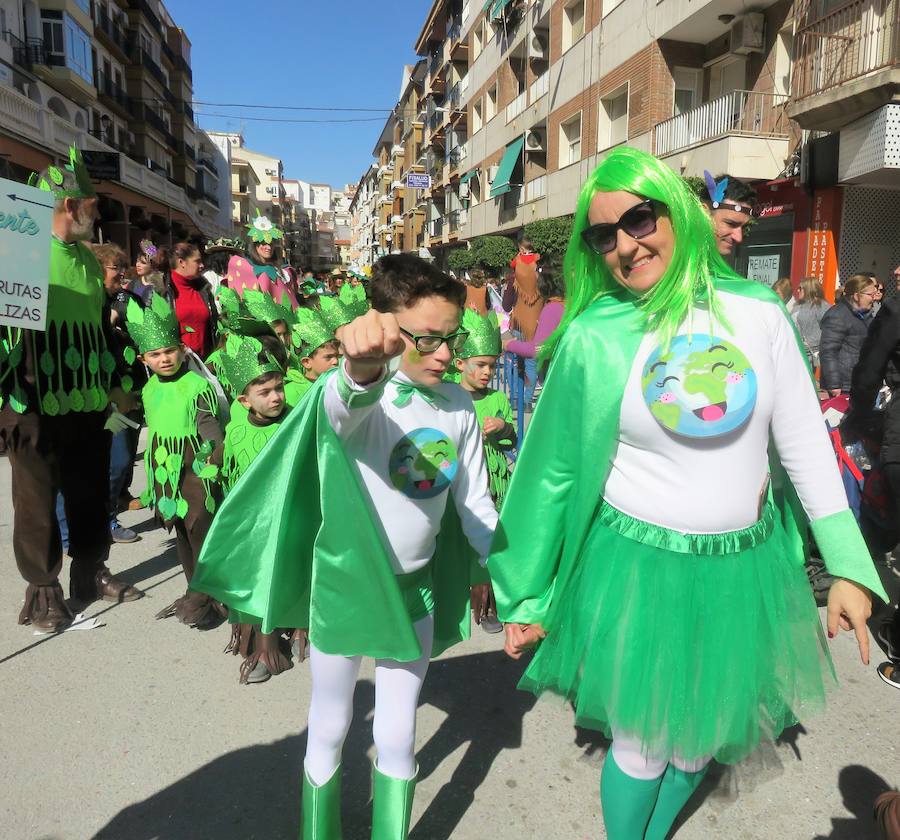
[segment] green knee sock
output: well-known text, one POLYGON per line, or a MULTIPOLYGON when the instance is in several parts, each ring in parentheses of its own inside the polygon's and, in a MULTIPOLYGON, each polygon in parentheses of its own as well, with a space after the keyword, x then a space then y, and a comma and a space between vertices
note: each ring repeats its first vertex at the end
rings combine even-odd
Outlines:
POLYGON ((678 769, 670 763, 662 779, 657 800, 644 836, 644 840, 664 840, 679 814, 699 785, 707 772, 708 766, 695 773, 688 773, 678 769))
POLYGON ((601 775, 601 802, 604 822, 608 840, 643 840, 646 828, 654 809, 663 777, 649 780, 638 779, 630 776, 620 769, 614 760, 612 749, 607 752, 601 775))

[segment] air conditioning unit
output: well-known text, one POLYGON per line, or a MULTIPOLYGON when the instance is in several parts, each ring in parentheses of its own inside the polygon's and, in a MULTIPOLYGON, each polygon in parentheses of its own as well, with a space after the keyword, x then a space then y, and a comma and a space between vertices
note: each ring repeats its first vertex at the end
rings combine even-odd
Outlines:
POLYGON ((535 60, 543 60, 547 58, 547 41, 540 35, 536 33, 532 33, 528 40, 528 58, 535 60))
POLYGON ((752 53, 763 53, 765 48, 765 19, 763 13, 749 13, 740 17, 732 26, 730 32, 729 51, 734 54, 746 55, 752 53))
POLYGON ((488 181, 492 184, 498 173, 499 165, 493 165, 488 168, 488 181))
POLYGON ((541 152, 545 151, 545 135, 543 130, 536 129, 526 132, 525 139, 525 147, 527 151, 534 152, 541 152))
POLYGON ((470 194, 470 186, 468 182, 459 184, 459 199, 468 199, 470 194))

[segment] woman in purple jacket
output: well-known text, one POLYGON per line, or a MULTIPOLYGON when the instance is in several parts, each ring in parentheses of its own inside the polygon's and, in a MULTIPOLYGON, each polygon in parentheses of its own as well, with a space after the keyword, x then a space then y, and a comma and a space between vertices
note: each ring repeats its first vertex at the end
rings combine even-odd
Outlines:
MULTIPOLYGON (((544 301, 544 305, 539 316, 533 339, 529 341, 510 339, 506 339, 502 342, 504 351, 526 358, 534 358, 538 356, 542 345, 558 326, 562 318, 564 309, 564 295, 561 275, 557 269, 548 265, 540 267, 537 282, 537 289, 544 301)), ((546 369, 544 364, 539 371, 539 381, 543 380, 546 369)))

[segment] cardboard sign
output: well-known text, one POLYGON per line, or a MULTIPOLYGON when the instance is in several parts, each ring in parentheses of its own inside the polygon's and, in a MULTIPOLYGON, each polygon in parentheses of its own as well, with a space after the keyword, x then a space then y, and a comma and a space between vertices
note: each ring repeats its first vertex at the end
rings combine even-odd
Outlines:
POLYGON ((0 325, 43 331, 45 327, 51 241, 51 228, 53 208, 53 199, 50 193, 13 181, 0 178, 0 325))
POLYGON ((747 278, 753 280, 772 286, 779 278, 780 255, 776 254, 772 255, 752 255, 748 257, 747 278))

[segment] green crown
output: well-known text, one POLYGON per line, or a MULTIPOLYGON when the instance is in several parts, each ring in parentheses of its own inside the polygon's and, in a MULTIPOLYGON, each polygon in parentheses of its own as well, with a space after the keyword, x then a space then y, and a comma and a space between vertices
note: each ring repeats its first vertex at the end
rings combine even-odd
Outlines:
POLYGON ((67 198, 80 199, 96 197, 96 193, 89 173, 79 150, 73 144, 69 152, 69 164, 62 166, 52 164, 39 173, 32 173, 28 180, 28 184, 44 191, 50 192, 57 201, 67 198))
POLYGON ((462 348, 456 353, 457 357, 463 359, 478 356, 499 356, 502 350, 501 343, 499 322, 496 313, 491 310, 486 317, 471 309, 464 309, 461 328, 469 332, 469 336, 462 348))
POLYGON ((338 298, 348 309, 354 318, 365 314, 369 308, 369 302, 367 297, 365 288, 362 284, 355 286, 345 282, 341 287, 338 298))
POLYGON ((243 299, 232 289, 221 286, 216 298, 220 309, 219 324, 219 331, 245 336, 275 335, 272 324, 276 320, 285 320, 290 327, 297 320, 289 307, 276 303, 269 294, 256 290, 245 290, 243 299))
POLYGON ((219 362, 227 382, 235 395, 241 395, 251 381, 269 372, 284 372, 272 356, 267 353, 258 339, 251 337, 243 337, 233 334, 228 336, 224 349, 219 358, 219 362))
POLYGON ((273 224, 269 218, 261 214, 257 207, 256 214, 251 223, 246 226, 248 230, 248 238, 255 243, 266 243, 271 244, 274 240, 283 238, 283 232, 273 224))
POLYGON ((297 309, 296 315, 297 321, 293 328, 292 338, 294 345, 302 356, 309 356, 317 349, 326 343, 335 340, 334 333, 320 312, 309 308, 297 309))
POLYGON ((253 319, 270 324, 279 320, 286 321, 289 326, 293 325, 297 319, 289 306, 278 304, 270 294, 258 290, 246 289, 243 294, 241 301, 246 314, 253 319))
POLYGON ((339 328, 349 323, 355 319, 356 315, 346 304, 337 297, 331 296, 324 296, 319 299, 320 315, 332 333, 336 333, 339 328))
POLYGON ((140 352, 145 353, 181 344, 181 331, 174 311, 163 297, 155 293, 151 293, 150 304, 143 309, 133 298, 129 298, 126 310, 126 327, 129 334, 137 345, 140 352))

